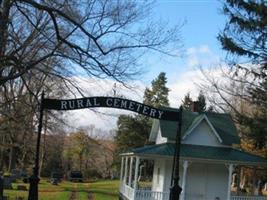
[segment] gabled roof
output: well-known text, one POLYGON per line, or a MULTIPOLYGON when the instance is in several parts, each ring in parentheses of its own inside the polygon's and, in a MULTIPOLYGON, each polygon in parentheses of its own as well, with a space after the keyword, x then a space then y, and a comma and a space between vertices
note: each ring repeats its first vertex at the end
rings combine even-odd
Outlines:
MULTIPOLYGON (((188 111, 183 110, 182 121, 182 128, 181 133, 182 139, 185 134, 187 134, 189 130, 195 127, 199 122, 205 118, 207 119, 218 138, 220 142, 224 145, 240 144, 240 140, 238 136, 236 128, 232 119, 230 115, 228 114, 217 113, 207 112, 200 113, 188 111)), ((166 137, 171 140, 175 140, 176 136, 178 123, 170 121, 160 120, 159 122, 159 126, 161 130, 162 136, 162 137, 166 137)), ((155 129, 151 134, 150 139, 155 139, 155 129)), ((178 113, 178 109, 167 108, 163 108, 163 109, 170 110, 176 110, 178 113)))
POLYGON ((183 135, 182 139, 184 140, 190 133, 191 135, 192 130, 193 131, 204 119, 210 127, 215 136, 221 144, 222 142, 222 140, 220 136, 205 114, 204 115, 200 115, 194 119, 194 120, 190 126, 187 130, 183 135))
MULTIPOLYGON (((184 159, 195 160, 203 160, 215 162, 227 162, 235 164, 239 164, 262 165, 267 166, 267 160, 261 157, 251 154, 229 147, 216 147, 196 145, 185 144, 181 144, 180 153, 180 157, 184 159)), ((139 148, 133 149, 130 153, 141 156, 147 156, 152 157, 153 155, 157 157, 162 156, 173 157, 175 150, 175 143, 162 143, 164 144, 152 145, 139 148)))

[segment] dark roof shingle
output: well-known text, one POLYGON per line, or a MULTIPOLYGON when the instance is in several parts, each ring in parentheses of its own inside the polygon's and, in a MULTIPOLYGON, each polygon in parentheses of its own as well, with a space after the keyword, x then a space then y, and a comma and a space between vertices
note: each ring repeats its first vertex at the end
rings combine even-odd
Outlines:
MULTIPOLYGON (((222 140, 222 143, 226 145, 239 144, 240 140, 238 136, 236 128, 232 119, 230 115, 229 114, 215 113, 208 112, 200 113, 188 111, 183 110, 182 121, 182 127, 181 134, 182 136, 201 119, 205 115, 216 131, 222 140)), ((161 132, 163 137, 166 137, 171 140, 175 140, 176 136, 178 123, 172 121, 160 120, 160 126, 161 132)), ((169 108, 162 108, 165 109, 169 110, 169 108)), ((176 111, 178 111, 177 108, 176 111)))
MULTIPOLYGON (((250 163, 255 165, 259 164, 260 165, 267 165, 267 160, 261 157, 251 154, 234 149, 230 147, 216 147, 196 145, 182 144, 180 151, 180 156, 184 158, 199 159, 218 161, 228 161, 232 163, 246 164, 250 163)), ((131 152, 135 154, 141 155, 145 155, 168 156, 174 156, 175 144, 173 143, 164 143, 162 144, 152 145, 134 149, 131 152)))

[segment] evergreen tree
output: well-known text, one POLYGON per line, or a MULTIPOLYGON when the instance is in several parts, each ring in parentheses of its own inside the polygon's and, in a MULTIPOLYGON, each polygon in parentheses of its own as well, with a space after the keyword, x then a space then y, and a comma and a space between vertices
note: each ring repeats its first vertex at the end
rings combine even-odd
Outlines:
POLYGON ((251 86, 248 88, 248 92, 253 103, 266 107, 267 107, 267 42, 267 2, 263 0, 256 1, 232 0, 226 0, 223 8, 224 14, 228 16, 228 21, 223 32, 219 34, 218 38, 221 43, 223 49, 229 52, 231 55, 240 57, 243 62, 254 64, 253 67, 249 68, 238 64, 239 60, 235 59, 231 59, 231 61, 238 70, 244 70, 256 79, 251 82, 251 86))
POLYGON ((228 21, 223 32, 219 34, 218 38, 221 43, 223 49, 229 52, 230 54, 240 56, 244 59, 244 58, 248 58, 247 61, 260 66, 261 70, 259 71, 254 71, 255 75, 260 75, 266 77, 267 61, 267 48, 266 44, 267 34, 267 2, 263 0, 255 1, 233 0, 225 0, 225 3, 223 9, 224 14, 228 16, 228 21))
POLYGON ((200 92, 197 99, 198 104, 196 105, 198 106, 197 111, 200 112, 205 112, 206 110, 206 98, 201 90, 200 92))
MULTIPOLYGON (((169 106, 169 104, 168 95, 170 90, 166 87, 167 82, 166 73, 162 72, 158 75, 158 77, 151 81, 151 89, 147 88, 146 89, 144 93, 143 102, 145 104, 158 108, 161 106, 169 106)), ((146 127, 149 127, 146 134, 144 134, 148 136, 147 137, 144 144, 148 143, 148 139, 153 120, 150 118, 142 115, 138 115, 137 118, 144 123, 141 123, 144 125, 143 129, 146 130, 146 127)))
POLYGON ((192 109, 193 100, 192 99, 190 96, 190 93, 187 93, 182 101, 182 106, 184 110, 191 111, 192 109))
POLYGON ((251 63, 250 67, 237 64, 241 60, 231 59, 231 63, 236 69, 236 73, 242 70, 254 77, 253 81, 246 89, 246 95, 243 97, 256 111, 249 115, 245 115, 242 113, 237 114, 237 118, 240 125, 243 126, 243 135, 255 141, 255 146, 261 148, 266 146, 267 114, 267 45, 266 41, 267 39, 267 2, 263 0, 255 1, 233 0, 225 0, 223 9, 224 13, 228 17, 228 21, 223 32, 219 34, 218 38, 221 43, 223 49, 229 52, 230 55, 241 58, 242 63, 251 63))
MULTIPOLYGON (((141 115, 129 116, 131 115, 121 115, 117 122, 117 129, 115 139, 116 145, 116 149, 114 161, 114 165, 117 167, 120 165, 119 154, 127 151, 133 148, 144 146, 146 144, 148 144, 148 140, 150 132, 152 125, 152 119, 141 115)), ((157 78, 152 81, 151 85, 151 89, 147 88, 144 93, 144 98, 143 103, 154 107, 167 106, 169 105, 168 96, 169 89, 166 86, 167 81, 166 74, 162 72, 158 76, 157 78)), ((148 169, 152 169, 151 167, 152 165, 150 161, 146 164, 149 166, 148 169)))
POLYGON ((195 111, 200 112, 205 112, 207 110, 206 105, 206 98, 203 93, 204 92, 200 91, 196 101, 192 101, 194 100, 190 97, 190 93, 188 93, 185 95, 183 100, 182 101, 182 105, 184 110, 191 111, 193 110, 193 106, 195 111))
POLYGON ((141 119, 136 116, 126 115, 120 115, 118 119, 117 124, 118 129, 115 138, 117 149, 118 150, 116 150, 118 154, 126 151, 132 148, 139 147, 144 145, 149 135, 148 134, 151 127, 148 127, 146 121, 144 120, 139 120, 141 119))
MULTIPOLYGON (((117 149, 118 153, 128 150, 132 148, 142 146, 148 142, 148 138, 150 133, 150 131, 152 124, 152 119, 149 118, 142 115, 129 116, 127 115, 121 115, 118 120, 117 125, 118 128, 115 140, 117 144, 117 149)), ((168 96, 169 89, 166 86, 167 81, 166 74, 162 72, 158 76, 157 78, 152 81, 151 85, 151 89, 147 88, 144 93, 144 104, 146 104, 154 107, 167 106, 169 105, 168 96)))
POLYGON ((153 80, 151 84, 152 84, 152 89, 146 88, 144 95, 144 104, 145 104, 156 107, 163 106, 169 106, 168 96, 169 90, 166 86, 167 81, 166 74, 167 73, 161 72, 156 79, 153 80))

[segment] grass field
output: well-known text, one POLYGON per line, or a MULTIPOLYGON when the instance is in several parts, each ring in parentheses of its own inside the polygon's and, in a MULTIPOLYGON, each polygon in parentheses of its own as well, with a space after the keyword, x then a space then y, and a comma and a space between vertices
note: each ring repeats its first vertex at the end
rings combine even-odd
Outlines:
POLYGON ((90 184, 90 191, 92 191, 94 195, 96 200, 117 200, 118 198, 119 181, 99 181, 90 184))
MULTIPOLYGON (((39 200, 69 200, 72 192, 75 191, 76 195, 76 200, 88 200, 88 192, 92 193, 95 200, 113 200, 118 199, 118 193, 119 181, 112 181, 108 180, 100 181, 89 183, 74 183, 66 181, 59 183, 59 185, 52 185, 48 182, 46 180, 42 180, 39 184, 39 200)), ((4 195, 9 197, 9 200, 14 200, 18 197, 22 197, 26 200, 28 195, 28 191, 17 190, 17 185, 22 185, 29 189, 29 185, 21 182, 16 183, 12 184, 13 190, 4 190, 4 195)))

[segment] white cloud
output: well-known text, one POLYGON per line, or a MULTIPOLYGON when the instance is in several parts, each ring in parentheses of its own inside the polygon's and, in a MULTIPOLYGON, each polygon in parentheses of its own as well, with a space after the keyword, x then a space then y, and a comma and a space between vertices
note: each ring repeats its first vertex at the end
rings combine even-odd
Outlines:
MULTIPOLYGON (((65 116, 69 124, 74 128, 85 127, 91 124, 94 124, 96 128, 102 128, 100 129, 108 130, 116 128, 117 117, 121 114, 131 114, 132 112, 116 109, 102 108, 98 108, 93 110, 86 109, 66 112, 65 116)), ((199 93, 199 89, 196 84, 197 83, 202 80, 203 76, 200 70, 190 70, 180 75, 175 82, 166 85, 170 90, 169 96, 170 106, 178 108, 180 105, 185 95, 189 92, 192 98, 195 99, 199 93)), ((88 96, 106 95, 113 96, 113 91, 115 82, 110 80, 99 80, 94 82, 86 79, 82 79, 80 86, 84 89, 84 93, 88 96)), ((116 83, 117 95, 123 95, 124 98, 130 99, 142 102, 143 98, 143 94, 145 89, 145 85, 140 82, 133 82, 128 84, 136 87, 128 89, 120 84, 116 83)))
MULTIPOLYGON (((84 97, 101 96, 118 96, 129 99, 137 101, 142 102, 143 94, 145 89, 145 85, 139 81, 135 81, 129 82, 127 87, 123 86, 123 85, 112 80, 105 80, 93 78, 76 77, 72 79, 79 85, 82 90, 84 97)), ((104 130, 108 130, 116 128, 117 117, 121 114, 130 114, 131 112, 123 110, 116 109, 102 108, 95 108, 93 109, 85 109, 81 110, 69 111, 64 113, 64 117, 69 125, 69 129, 71 130, 82 127, 85 127, 93 124, 96 128, 100 128, 104 130)), ((75 98, 82 97, 78 93, 75 98)))
POLYGON ((209 66, 214 63, 218 63, 219 61, 219 57, 215 54, 212 51, 209 46, 204 44, 199 46, 193 47, 188 48, 186 52, 186 63, 188 68, 190 69, 194 69, 199 67, 200 66, 206 67, 209 66))
POLYGON ((193 47, 191 47, 187 49, 186 54, 189 55, 195 54, 197 52, 197 48, 193 47))
MULTIPOLYGON (((189 92, 192 98, 196 99, 200 90, 197 84, 203 81, 204 77, 198 66, 201 65, 204 67, 210 66, 215 63, 218 63, 218 56, 215 55, 207 45, 201 45, 201 46, 189 48, 187 52, 186 62, 188 67, 186 69, 182 74, 174 71, 171 75, 173 77, 166 77, 171 81, 166 85, 170 90, 169 96, 170 106, 178 108, 180 105, 185 95, 189 92)), ((80 84, 85 96, 113 96, 116 90, 116 96, 122 96, 125 98, 137 101, 142 102, 144 92, 146 85, 141 81, 133 81, 128 83, 129 88, 122 85, 111 80, 106 80, 90 78, 77 77, 73 79, 80 84)), ((133 112, 115 109, 100 108, 91 110, 80 110, 68 112, 66 114, 69 124, 77 128, 82 126, 83 128, 93 123, 98 128, 108 130, 116 128, 117 117, 121 114, 129 114, 133 112)), ((212 72, 220 79, 221 74, 216 70, 212 72)))
POLYGON ((201 70, 191 70, 182 74, 181 76, 177 77, 177 81, 173 82, 172 84, 168 84, 168 86, 170 89, 169 98, 171 107, 177 107, 181 104, 184 97, 187 93, 190 93, 190 96, 194 99, 198 96, 199 90, 198 86, 195 84, 197 83, 201 80, 202 76, 202 73, 199 71, 201 70))
POLYGON ((200 53, 205 54, 212 54, 212 53, 208 45, 201 45, 198 50, 199 50, 200 53))
MULTIPOLYGON (((186 52, 185 63, 186 63, 186 67, 183 73, 176 73, 174 72, 171 76, 171 82, 167 85, 171 90, 169 94, 170 105, 173 107, 177 107, 181 104, 182 100, 187 93, 190 93, 190 96, 194 99, 196 99, 199 93, 200 89, 198 85, 205 79, 200 69, 200 67, 207 71, 210 71, 209 67, 218 65, 219 61, 219 57, 214 53, 212 51, 208 45, 203 44, 198 46, 188 48, 186 52)), ((218 74, 218 70, 216 70, 212 73, 215 73, 217 77, 221 75, 218 74)))

